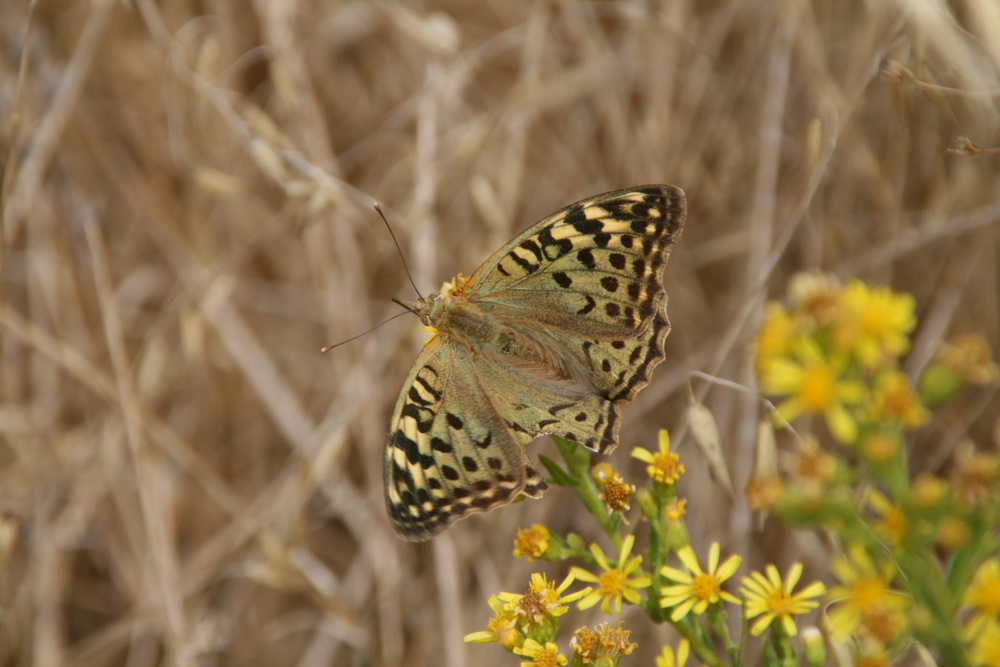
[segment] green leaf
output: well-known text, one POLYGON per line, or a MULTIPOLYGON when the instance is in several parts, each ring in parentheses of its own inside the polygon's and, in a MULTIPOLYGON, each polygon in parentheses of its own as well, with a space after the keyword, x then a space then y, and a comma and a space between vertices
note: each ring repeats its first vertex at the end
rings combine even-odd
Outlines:
POLYGON ((578 485, 578 481, 561 468, 556 462, 543 455, 539 455, 539 459, 550 475, 550 481, 557 485, 573 488, 578 485))

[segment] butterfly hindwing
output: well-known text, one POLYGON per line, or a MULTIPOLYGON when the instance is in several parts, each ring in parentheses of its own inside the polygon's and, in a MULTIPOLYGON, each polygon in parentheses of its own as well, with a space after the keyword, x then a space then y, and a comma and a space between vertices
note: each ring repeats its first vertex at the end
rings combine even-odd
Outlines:
POLYGON ((469 514, 488 511, 515 499, 520 492, 538 498, 548 485, 526 460, 522 445, 531 438, 519 437, 492 405, 492 400, 465 350, 458 344, 436 337, 427 344, 411 371, 394 411, 386 444, 384 470, 387 505, 395 531, 409 539, 428 539, 454 521, 469 514))
POLYGON ((495 407, 511 429, 525 437, 524 444, 543 434, 554 434, 602 453, 609 451, 617 445, 620 416, 618 405, 599 395, 564 383, 548 382, 523 369, 515 368, 484 357, 477 364, 484 386, 491 390, 495 407))

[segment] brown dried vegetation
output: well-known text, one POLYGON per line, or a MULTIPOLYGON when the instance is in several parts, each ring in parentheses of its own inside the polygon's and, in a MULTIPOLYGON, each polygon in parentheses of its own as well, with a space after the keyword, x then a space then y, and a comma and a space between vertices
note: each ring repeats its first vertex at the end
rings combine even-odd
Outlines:
MULTIPOLYGON (((514 664, 501 650, 462 645, 462 634, 485 626, 488 593, 525 588, 530 565, 511 562, 514 528, 536 522, 580 531, 566 490, 459 523, 431 544, 404 544, 392 534, 383 510, 381 458, 389 411, 420 343, 415 319, 400 320, 320 357, 321 344, 345 339, 398 312, 390 297, 413 298, 391 241, 369 205, 382 200, 422 291, 475 266, 517 231, 574 199, 627 185, 666 181, 685 188, 690 204, 688 228, 667 270, 672 323, 667 361, 626 413, 616 465, 626 469, 632 445, 655 446, 656 429, 668 426, 690 472, 683 484, 694 541, 724 540, 727 550, 769 559, 810 558, 815 539, 756 532, 744 501, 730 504, 685 436, 683 388, 692 370, 753 384, 747 350, 764 302, 794 271, 818 268, 889 285, 916 295, 921 323, 907 370, 917 371, 944 335, 970 330, 1000 342, 1000 77, 1000 18, 994 0, 925 1, 651 2, 251 2, 57 1, 0 3, 0 155, 3 165, 0 265, 0 665, 214 664, 327 665, 514 664)), ((740 489, 751 471, 757 403, 738 393, 694 382, 719 421, 733 479, 740 489)), ((914 464, 937 465, 970 429, 986 444, 998 409, 986 389, 931 426, 914 464)), ((660 638, 639 624, 635 664, 656 654, 660 638)))

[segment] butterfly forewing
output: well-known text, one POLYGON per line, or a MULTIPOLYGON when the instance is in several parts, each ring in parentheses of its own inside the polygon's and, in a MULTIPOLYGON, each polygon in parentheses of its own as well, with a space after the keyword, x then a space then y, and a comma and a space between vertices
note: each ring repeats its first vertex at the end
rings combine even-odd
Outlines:
POLYGON ((603 194, 569 206, 544 219, 503 247, 471 277, 466 289, 479 303, 490 304, 492 315, 518 321, 520 327, 542 326, 564 351, 588 369, 596 389, 611 400, 630 401, 648 382, 653 368, 663 359, 663 343, 669 331, 662 274, 671 250, 684 227, 685 201, 683 191, 669 185, 651 185, 603 194))
POLYGON ((685 206, 684 192, 670 185, 649 185, 607 193, 577 202, 543 219, 505 245, 434 311, 434 299, 423 300, 419 314, 441 331, 423 350, 408 378, 393 415, 385 455, 386 497, 395 530, 407 539, 427 539, 466 514, 487 511, 515 499, 519 492, 538 498, 546 486, 529 461, 523 445, 544 433, 554 433, 605 453, 617 446, 619 415, 617 404, 628 402, 648 382, 653 369, 663 358, 663 342, 669 330, 661 273, 684 224, 685 206))

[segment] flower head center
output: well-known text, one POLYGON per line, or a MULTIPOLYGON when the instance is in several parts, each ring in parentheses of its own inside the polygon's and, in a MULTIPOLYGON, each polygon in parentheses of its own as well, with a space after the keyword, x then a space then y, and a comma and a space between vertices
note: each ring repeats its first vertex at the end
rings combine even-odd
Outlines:
POLYGON ((565 657, 560 661, 561 656, 557 650, 551 650, 550 648, 546 647, 535 654, 533 658, 533 664, 538 667, 558 667, 563 664, 565 664, 565 657))
POLYGON ((530 590, 523 595, 517 603, 517 613, 535 622, 540 622, 544 617, 545 612, 547 611, 545 598, 543 592, 530 590))
POLYGON ((867 576, 856 581, 852 588, 854 605, 864 614, 868 615, 873 613, 884 605, 885 601, 885 588, 881 579, 871 576, 867 576))
POLYGON ((776 616, 788 614, 791 612, 794 602, 793 598, 783 589, 775 589, 768 594, 767 603, 769 611, 776 616))
POLYGON ((715 601, 718 597, 720 586, 718 578, 713 575, 702 573, 694 577, 691 584, 692 591, 694 596, 702 600, 710 601, 715 601))
POLYGON ((889 643, 898 634, 899 628, 898 616, 894 614, 888 609, 881 609, 875 613, 865 616, 862 623, 865 629, 873 636, 880 641, 884 643, 889 643))
POLYGON ((801 401, 807 410, 815 412, 824 412, 835 400, 835 378, 831 369, 825 366, 815 366, 805 370, 799 391, 801 401))
POLYGON ((616 568, 603 572, 599 577, 599 585, 602 596, 607 597, 613 597, 622 595, 627 587, 625 574, 620 570, 616 568))
POLYGON ((667 484, 676 482, 685 471, 683 464, 679 460, 679 456, 671 452, 657 452, 652 455, 653 459, 651 463, 647 468, 647 472, 652 479, 658 482, 667 484))

